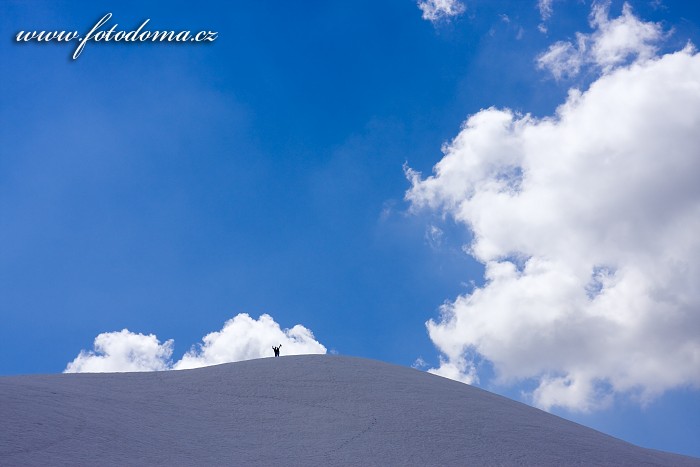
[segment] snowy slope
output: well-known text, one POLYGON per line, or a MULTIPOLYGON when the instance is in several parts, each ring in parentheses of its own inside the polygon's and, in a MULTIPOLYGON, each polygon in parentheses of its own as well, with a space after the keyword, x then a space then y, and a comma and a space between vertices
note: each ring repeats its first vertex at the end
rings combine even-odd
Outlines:
POLYGON ((314 355, 262 359, 191 370, 150 373, 88 374, 0 377, 0 465, 139 465, 170 464, 199 465, 487 465, 491 464, 562 465, 576 464, 655 465, 700 465, 700 460, 640 448, 530 407, 466 385, 415 370, 357 358, 314 355))

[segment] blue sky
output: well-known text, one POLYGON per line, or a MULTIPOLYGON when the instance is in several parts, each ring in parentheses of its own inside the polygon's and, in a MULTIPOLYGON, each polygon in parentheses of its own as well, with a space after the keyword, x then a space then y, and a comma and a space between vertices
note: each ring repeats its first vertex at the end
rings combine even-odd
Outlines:
MULTIPOLYGON (((269 315, 283 330, 299 324, 314 334, 299 334, 331 351, 410 366, 420 357, 425 367, 459 379, 477 375, 481 387, 547 408, 553 412, 640 445, 700 456, 700 403, 698 366, 669 346, 673 341, 698 350, 700 301, 694 291, 699 245, 681 234, 694 227, 692 213, 700 197, 682 176, 699 172, 690 129, 696 128, 693 83, 700 81, 691 50, 674 62, 670 55, 700 41, 700 7, 681 1, 630 1, 626 17, 622 1, 607 6, 608 20, 595 22, 596 5, 581 1, 465 2, 457 15, 429 20, 414 1, 377 2, 228 2, 224 3, 156 2, 1 2, 0 133, 0 375, 61 372, 100 334, 123 330, 173 341, 172 361, 238 314, 269 315), (552 343, 566 357, 524 370, 513 347, 488 343, 531 332, 528 323, 514 330, 484 318, 476 335, 473 316, 486 316, 494 303, 478 297, 507 297, 512 288, 499 288, 500 267, 513 265, 523 279, 539 256, 588 264, 533 241, 502 238, 500 231, 543 237, 534 226, 537 211, 520 216, 462 193, 466 148, 483 135, 485 152, 470 156, 485 167, 498 141, 558 140, 561 147, 575 148, 587 134, 552 130, 518 119, 527 114, 539 123, 553 117, 575 87, 585 96, 567 119, 627 130, 626 113, 609 123, 580 115, 617 115, 615 108, 596 112, 604 102, 640 103, 661 112, 667 109, 643 97, 667 89, 678 124, 663 131, 671 140, 605 141, 603 146, 640 171, 579 194, 582 209, 569 211, 582 222, 553 221, 585 255, 599 232, 613 232, 616 215, 585 217, 589 211, 619 204, 621 212, 633 212, 635 236, 602 239, 591 301, 562 316, 564 325, 535 331, 564 336, 552 343), (20 30, 76 30, 83 34, 106 13, 127 32, 150 18, 149 28, 219 32, 216 41, 206 44, 160 44, 88 43, 76 61, 71 59, 76 44, 15 43, 20 30), (602 354, 578 344, 606 334, 579 317, 602 316, 624 308, 610 305, 617 283, 651 297, 649 319, 660 309, 676 326, 649 337, 642 311, 610 317, 625 338, 602 354), (517 121, 500 138, 488 139, 489 118, 517 121), (668 144, 636 162, 633 147, 655 148, 655 141, 668 144), (681 265, 645 276, 653 260, 681 265), (629 83, 659 83, 628 98, 629 83), (637 373, 621 371, 625 361, 651 370, 637 373), (657 187, 644 176, 668 170, 657 187), (628 44, 610 39, 617 25, 628 44), (661 281, 658 289, 643 289, 651 278, 661 281), (476 115, 470 134, 463 129, 468 117, 476 115), (445 168, 430 178, 432 168, 442 160, 445 168), (583 400, 571 394, 580 382, 583 400), (679 299, 653 300, 665 292, 679 299), (425 323, 431 319, 437 328, 429 334, 425 323), (494 226, 481 222, 494 212, 494 226), (665 166, 668 154, 680 154, 665 166)), ((608 180, 619 172, 580 161, 595 161, 599 151, 586 159, 571 155, 572 173, 556 178, 575 188, 581 180, 608 180)), ((535 175, 568 159, 524 155, 523 163, 505 162, 529 188, 535 175)), ((574 196, 554 183, 539 186, 548 200, 574 196)), ((524 356, 551 354, 551 348, 518 341, 524 356)), ((534 310, 557 306, 547 294, 533 294, 534 310)), ((555 288, 563 270, 553 269, 555 279, 537 279, 534 285, 555 288)), ((469 193, 489 194, 484 179, 474 179, 469 193)), ((512 324, 519 321, 505 311, 496 314, 512 324)))

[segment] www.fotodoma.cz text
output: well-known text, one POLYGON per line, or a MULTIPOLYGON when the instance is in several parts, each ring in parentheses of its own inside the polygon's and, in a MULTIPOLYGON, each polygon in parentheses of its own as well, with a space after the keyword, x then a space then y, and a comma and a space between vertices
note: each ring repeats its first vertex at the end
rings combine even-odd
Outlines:
POLYGON ((130 31, 118 30, 117 22, 108 29, 107 24, 112 17, 112 13, 107 13, 85 34, 81 36, 78 31, 20 31, 16 36, 16 42, 23 43, 31 42, 44 43, 56 42, 61 43, 79 42, 72 56, 73 61, 80 56, 88 42, 106 42, 140 43, 149 42, 172 43, 210 43, 216 41, 219 32, 207 31, 194 32, 187 30, 175 31, 171 30, 151 31, 145 29, 151 19, 146 19, 138 28, 130 31))

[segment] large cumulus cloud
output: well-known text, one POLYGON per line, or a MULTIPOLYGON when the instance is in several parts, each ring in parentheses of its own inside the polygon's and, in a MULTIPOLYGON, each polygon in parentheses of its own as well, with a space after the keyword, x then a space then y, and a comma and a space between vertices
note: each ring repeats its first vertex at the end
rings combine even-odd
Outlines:
POLYGON ((574 91, 550 118, 539 119, 492 107, 470 117, 456 138, 443 148, 444 156, 427 179, 407 168, 413 186, 406 194, 414 209, 424 207, 445 212, 470 228, 474 238, 467 251, 485 266, 484 285, 442 306, 440 319, 428 321, 429 335, 442 354, 442 364, 432 372, 471 382, 477 375, 473 355, 492 362, 498 384, 535 380, 532 402, 544 408, 556 406, 587 410, 605 405, 620 393, 647 401, 669 388, 700 383, 700 230, 700 56, 691 48, 657 58, 641 54, 633 63, 602 70, 603 75, 584 92, 574 91))

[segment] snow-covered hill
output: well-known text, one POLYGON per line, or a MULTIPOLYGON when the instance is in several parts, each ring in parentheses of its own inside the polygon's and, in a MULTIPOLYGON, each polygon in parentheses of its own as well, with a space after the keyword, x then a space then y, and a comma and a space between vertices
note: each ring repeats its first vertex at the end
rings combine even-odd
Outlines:
POLYGON ((316 355, 261 359, 190 370, 148 373, 88 374, 0 377, 0 465, 294 465, 571 465, 700 465, 700 459, 643 449, 541 411, 473 387, 411 369, 363 359, 316 355))

